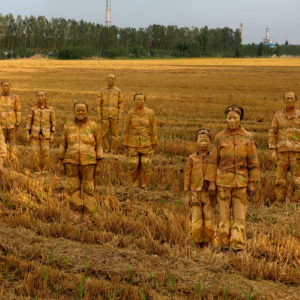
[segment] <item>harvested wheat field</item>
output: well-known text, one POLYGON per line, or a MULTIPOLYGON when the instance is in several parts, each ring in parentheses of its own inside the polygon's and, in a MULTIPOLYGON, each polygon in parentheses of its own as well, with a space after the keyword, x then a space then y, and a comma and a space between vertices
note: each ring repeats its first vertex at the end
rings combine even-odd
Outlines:
POLYGON ((274 166, 267 151, 267 135, 273 114, 282 106, 282 93, 293 90, 300 95, 300 58, 279 59, 192 59, 156 60, 101 60, 67 61, 29 59, 0 61, 0 78, 12 79, 13 91, 21 96, 23 127, 18 130, 18 140, 21 156, 20 174, 11 172, 7 169, 1 180, 0 199, 0 299, 249 299, 300 299, 300 208, 288 198, 286 203, 274 203, 274 166), (96 100, 98 89, 106 85, 105 76, 112 71, 118 76, 116 85, 124 91, 126 112, 133 106, 133 94, 137 91, 144 91, 147 96, 147 105, 155 111, 159 128, 159 142, 153 164, 152 187, 148 192, 130 187, 127 177, 126 157, 121 148, 119 156, 108 155, 97 170, 96 178, 99 213, 92 224, 81 223, 75 226, 70 219, 64 196, 63 179, 63 168, 57 163, 59 140, 65 122, 72 117, 74 99, 86 99, 89 104, 91 118, 96 119, 96 100), (189 236, 189 208, 184 204, 183 183, 183 170, 186 158, 194 149, 194 132, 200 127, 209 127, 214 135, 225 126, 224 108, 231 103, 241 104, 245 109, 244 127, 253 133, 257 144, 262 172, 262 183, 256 196, 249 200, 247 219, 247 238, 246 251, 239 255, 222 253, 208 249, 195 251, 189 236), (28 109, 35 101, 35 91, 44 88, 48 94, 48 103, 56 108, 57 132, 51 154, 52 165, 50 174, 44 177, 38 177, 30 173, 30 151, 25 136, 24 122, 28 109))

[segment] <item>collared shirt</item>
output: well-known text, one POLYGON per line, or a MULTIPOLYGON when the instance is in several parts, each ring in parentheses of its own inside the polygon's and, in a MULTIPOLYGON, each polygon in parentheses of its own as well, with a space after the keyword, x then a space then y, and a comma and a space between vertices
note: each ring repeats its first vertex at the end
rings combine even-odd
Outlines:
POLYGON ((184 173, 184 191, 201 191, 208 188, 208 185, 204 182, 215 178, 210 178, 207 173, 208 166, 213 163, 213 160, 210 151, 203 155, 196 152, 188 157, 184 173))
POLYGON ((149 147, 153 145, 157 145, 158 141, 157 140, 157 126, 153 110, 146 107, 144 107, 141 115, 134 109, 128 112, 128 114, 125 119, 123 135, 122 141, 124 146, 135 147, 149 147))
POLYGON ((103 155, 102 140, 100 131, 99 127, 96 122, 92 121, 87 118, 87 119, 82 122, 79 122, 75 120, 68 121, 64 127, 61 144, 59 151, 60 158, 63 159, 63 164, 70 163, 83 165, 96 164, 98 159, 103 159, 103 155))
POLYGON ((278 152, 294 151, 299 152, 300 150, 300 110, 295 110, 294 114, 290 116, 287 113, 285 109, 277 112, 274 116, 269 133, 268 143, 270 149, 277 149, 278 152))
POLYGON ((21 121, 21 104, 20 99, 17 95, 11 94, 6 94, 2 93, 0 97, 0 124, 3 129, 13 129, 16 125, 20 125, 21 121))
POLYGON ((248 186, 248 182, 260 182, 260 172, 258 159, 256 151, 256 148, 252 134, 241 127, 236 131, 232 131, 227 128, 226 130, 220 132, 216 135, 212 153, 213 159, 213 167, 208 170, 209 176, 212 177, 215 173, 216 181, 216 185, 224 187, 244 187, 248 186))
POLYGON ((51 133, 52 135, 55 131, 56 123, 55 117, 55 113, 53 107, 47 105, 47 103, 44 107, 40 107, 37 103, 37 105, 32 106, 26 119, 26 128, 29 132, 31 137, 38 137, 41 133, 43 137, 47 139, 51 137, 51 133))
POLYGON ((98 117, 101 122, 101 120, 116 119, 120 119, 122 118, 123 106, 123 96, 121 91, 119 88, 115 87, 111 88, 107 87, 102 89, 101 89, 97 102, 98 117))

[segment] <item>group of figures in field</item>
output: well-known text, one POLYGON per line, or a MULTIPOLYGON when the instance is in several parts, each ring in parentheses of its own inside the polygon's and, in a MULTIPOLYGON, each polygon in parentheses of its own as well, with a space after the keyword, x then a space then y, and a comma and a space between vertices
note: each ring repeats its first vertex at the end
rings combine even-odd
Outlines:
MULTIPOLYGON (((216 134, 213 145, 210 129, 199 129, 196 133, 196 141, 197 151, 188 157, 184 174, 184 189, 186 193, 186 199, 191 208, 191 232, 196 248, 219 245, 224 252, 230 249, 237 252, 243 249, 245 241, 245 224, 248 196, 255 194, 257 186, 260 181, 260 169, 253 136, 240 125, 244 115, 244 108, 234 104, 226 107, 225 114, 227 124, 226 129, 216 134), (217 203, 219 210, 218 234, 215 222, 215 207, 217 203)), ((89 220, 97 210, 97 202, 94 195, 96 167, 104 157, 104 152, 117 153, 119 146, 119 127, 123 112, 123 96, 121 90, 115 87, 116 76, 110 73, 107 77, 107 87, 101 90, 97 101, 98 123, 88 118, 88 104, 83 100, 79 100, 74 103, 74 118, 65 124, 59 149, 59 158, 64 166, 66 177, 66 189, 68 200, 74 220, 82 218, 89 220)), ((293 201, 299 202, 300 196, 300 111, 296 109, 297 96, 292 91, 284 95, 285 108, 275 114, 269 133, 269 146, 272 158, 277 166, 275 188, 276 197, 279 202, 285 200, 287 191, 287 171, 291 172, 293 183, 293 201)), ((122 144, 128 153, 128 171, 133 186, 148 190, 149 188, 154 150, 158 143, 156 118, 153 111, 145 106, 146 97, 144 93, 139 92, 134 95, 135 108, 126 113, 123 131, 122 144)), ((54 138, 56 124, 54 108, 47 104, 45 91, 40 90, 36 93, 37 103, 30 109, 25 126, 28 140, 31 146, 33 171, 37 174, 47 173, 50 165, 50 146, 54 138)), ((19 97, 11 93, 11 84, 9 80, 2 80, 1 85, 2 91, 0 101, 0 169, 3 170, 3 162, 7 160, 12 167, 17 167, 19 154, 16 145, 16 133, 21 123, 21 103, 19 97)))

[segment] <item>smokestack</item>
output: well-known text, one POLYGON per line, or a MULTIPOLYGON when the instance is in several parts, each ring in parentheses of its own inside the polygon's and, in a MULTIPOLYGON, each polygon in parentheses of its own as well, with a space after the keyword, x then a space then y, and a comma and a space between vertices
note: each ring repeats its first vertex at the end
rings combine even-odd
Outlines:
POLYGON ((112 15, 111 0, 106 0, 106 26, 108 27, 112 25, 112 15))

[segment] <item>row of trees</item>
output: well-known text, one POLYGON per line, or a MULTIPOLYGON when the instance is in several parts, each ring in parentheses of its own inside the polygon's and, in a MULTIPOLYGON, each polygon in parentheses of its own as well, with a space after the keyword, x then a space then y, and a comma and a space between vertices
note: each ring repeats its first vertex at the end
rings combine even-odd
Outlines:
POLYGON ((146 28, 119 28, 115 26, 108 27, 98 24, 61 18, 53 18, 49 20, 42 16, 38 17, 31 16, 23 18, 19 16, 15 17, 11 14, 4 16, 0 14, 0 57, 6 57, 29 56, 35 53, 42 53, 63 58, 75 58, 83 53, 87 56, 95 55, 111 57, 122 56, 131 56, 135 57, 146 56, 200 57, 205 56, 231 57, 269 55, 276 54, 287 54, 300 55, 300 46, 278 46, 275 50, 266 48, 262 45, 241 45, 241 34, 239 29, 234 30, 228 27, 211 29, 207 27, 199 28, 192 28, 172 26, 151 25, 146 28))

